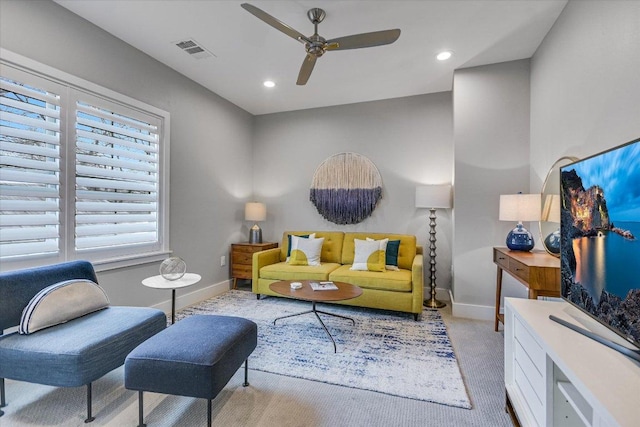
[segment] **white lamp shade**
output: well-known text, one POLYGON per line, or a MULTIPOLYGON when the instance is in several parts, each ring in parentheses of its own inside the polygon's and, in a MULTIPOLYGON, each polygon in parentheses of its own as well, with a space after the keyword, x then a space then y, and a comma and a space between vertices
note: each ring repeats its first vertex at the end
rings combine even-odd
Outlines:
POLYGON ((452 206, 451 195, 452 186, 448 184, 443 184, 441 185, 425 185, 416 187, 415 200, 415 206, 418 208, 449 208, 452 206))
POLYGON ((500 195, 499 220, 508 221, 538 221, 541 217, 541 194, 520 194, 500 195))
POLYGON ((266 208, 265 204, 257 202, 250 202, 245 204, 245 221, 266 221, 266 208))
POLYGON ((549 222, 560 223, 560 196, 557 194, 551 194, 546 196, 541 219, 549 222))

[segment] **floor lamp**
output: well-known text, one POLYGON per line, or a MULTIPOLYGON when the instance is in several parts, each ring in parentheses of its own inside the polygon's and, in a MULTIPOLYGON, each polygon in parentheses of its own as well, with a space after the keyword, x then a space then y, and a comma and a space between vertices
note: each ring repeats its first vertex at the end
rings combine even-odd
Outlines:
POLYGON ((429 216, 430 224, 429 238, 430 274, 430 279, 431 297, 424 301, 424 305, 429 308, 441 308, 447 305, 436 299, 436 209, 441 208, 451 208, 451 192, 452 186, 448 184, 442 185, 428 185, 416 187, 415 204, 416 208, 427 208, 431 211, 429 216))

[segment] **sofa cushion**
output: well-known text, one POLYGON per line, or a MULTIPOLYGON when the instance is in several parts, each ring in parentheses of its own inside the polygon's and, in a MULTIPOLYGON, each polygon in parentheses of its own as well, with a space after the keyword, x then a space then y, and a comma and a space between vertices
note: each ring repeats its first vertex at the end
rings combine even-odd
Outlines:
POLYGON ((381 233, 347 232, 344 236, 344 243, 342 253, 341 264, 345 265, 349 264, 353 264, 355 246, 354 239, 364 240, 368 237, 377 240, 388 238, 391 240, 400 240, 398 256, 398 266, 400 269, 411 270, 416 253, 416 237, 412 235, 399 234, 381 233))
POLYGON ((260 269, 260 279, 279 280, 328 280, 330 273, 337 268, 340 267, 340 264, 334 263, 323 263, 318 266, 300 266, 288 264, 284 262, 268 265, 260 269))
POLYGON ((310 233, 312 234, 296 235, 290 234, 286 237, 288 237, 288 242, 286 259, 287 263, 289 260, 291 251, 293 246, 292 244, 293 240, 292 239, 293 237, 310 238, 316 238, 315 233, 310 233))
POLYGON ((112 306, 104 309, 53 327, 44 329, 35 334, 23 335, 12 333, 0 336, 0 377, 61 387, 74 387, 84 385, 95 380, 124 363, 125 357, 139 344, 166 327, 166 315, 161 311, 153 308, 135 307, 116 307, 112 306))
POLYGON ((109 300, 103 289, 92 281, 83 279, 75 279, 60 282, 45 288, 35 295, 24 309, 18 330, 20 334, 29 334, 45 328, 60 324, 104 308, 109 305, 109 300))
POLYGON ((288 234, 299 235, 316 233, 316 238, 324 238, 321 255, 321 263, 341 263, 344 234, 343 232, 325 232, 303 231, 284 231, 280 249, 281 250, 280 261, 285 261, 288 249, 288 234))
POLYGON ((385 264, 387 269, 392 270, 398 270, 398 253, 400 244, 400 240, 389 240, 386 248, 385 259, 385 264))
MULTIPOLYGON (((398 253, 400 242, 400 240, 388 240, 385 253, 385 268, 389 270, 398 271, 398 253)), ((367 240, 375 240, 367 237, 367 240)))
POLYGON ((351 265, 344 265, 329 273, 329 280, 349 283, 367 289, 373 289, 389 291, 408 292, 412 292, 412 274, 410 270, 389 271, 380 272, 364 271, 354 271, 350 269, 351 265))
POLYGON ((352 270, 367 271, 372 271, 383 272, 385 269, 385 256, 388 239, 376 240, 368 239, 366 240, 354 239, 355 248, 354 261, 351 267, 352 270))
POLYGON ((90 261, 75 261, 25 269, 4 272, 0 272, 0 331, 19 325, 23 310, 32 298, 42 289, 59 282, 71 279, 86 279, 97 283, 97 278, 90 261))
POLYGON ((292 265, 299 265, 320 266, 320 257, 324 238, 305 238, 294 236, 292 236, 292 248, 289 263, 292 265))

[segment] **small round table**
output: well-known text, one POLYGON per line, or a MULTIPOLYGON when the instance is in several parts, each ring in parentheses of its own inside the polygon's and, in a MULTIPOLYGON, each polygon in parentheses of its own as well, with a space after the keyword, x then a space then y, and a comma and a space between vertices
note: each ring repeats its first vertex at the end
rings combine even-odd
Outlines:
POLYGON ((172 289, 172 308, 171 323, 175 324, 175 311, 176 289, 193 285, 197 283, 201 280, 201 276, 199 274, 189 273, 185 273, 184 276, 176 280, 168 280, 162 277, 162 275, 153 276, 145 279, 142 282, 143 285, 151 288, 162 289, 172 289))

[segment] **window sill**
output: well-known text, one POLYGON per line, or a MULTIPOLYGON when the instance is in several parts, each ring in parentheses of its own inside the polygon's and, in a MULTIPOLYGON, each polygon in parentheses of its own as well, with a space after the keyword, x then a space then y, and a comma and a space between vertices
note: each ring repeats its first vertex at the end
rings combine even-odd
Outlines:
POLYGON ((163 251, 147 254, 142 256, 138 255, 97 261, 91 261, 96 272, 99 272, 140 265, 160 261, 162 261, 171 255, 172 251, 163 251))

